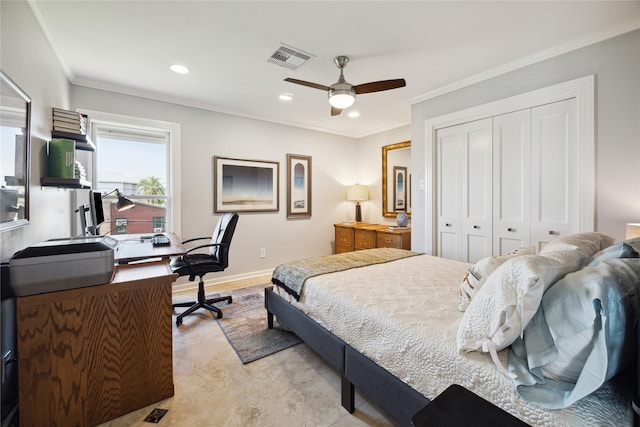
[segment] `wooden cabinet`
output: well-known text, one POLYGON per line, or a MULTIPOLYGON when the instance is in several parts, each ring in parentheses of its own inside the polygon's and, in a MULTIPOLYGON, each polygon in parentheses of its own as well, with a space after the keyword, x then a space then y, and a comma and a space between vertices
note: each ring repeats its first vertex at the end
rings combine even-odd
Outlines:
POLYGON ((376 247, 396 248, 410 250, 411 248, 411 229, 395 230, 391 230, 381 229, 376 231, 376 247))
POLYGON ((334 224, 335 232, 335 254, 340 253, 366 249, 379 248, 383 247, 392 248, 397 248, 410 250, 411 246, 411 229, 388 230, 387 226, 379 224, 365 224, 361 223, 352 225, 340 224, 334 224))
POLYGON ((371 249, 376 247, 376 225, 369 225, 365 226, 358 227, 354 229, 354 249, 357 250, 367 249, 371 249))
POLYGON ((20 426, 64 425, 90 426, 99 424, 150 404, 173 396, 171 285, 177 276, 170 271, 166 261, 117 267, 113 281, 107 284, 17 298, 17 316, 20 426))
POLYGON ((335 253, 349 252, 354 250, 354 226, 346 226, 335 224, 335 253))

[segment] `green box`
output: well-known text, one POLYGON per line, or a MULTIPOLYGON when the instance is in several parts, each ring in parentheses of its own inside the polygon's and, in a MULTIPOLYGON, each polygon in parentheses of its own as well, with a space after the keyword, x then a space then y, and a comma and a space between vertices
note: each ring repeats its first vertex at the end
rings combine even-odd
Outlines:
POLYGON ((54 139, 49 142, 48 153, 48 173, 49 177, 68 178, 75 178, 75 141, 67 139, 54 139))

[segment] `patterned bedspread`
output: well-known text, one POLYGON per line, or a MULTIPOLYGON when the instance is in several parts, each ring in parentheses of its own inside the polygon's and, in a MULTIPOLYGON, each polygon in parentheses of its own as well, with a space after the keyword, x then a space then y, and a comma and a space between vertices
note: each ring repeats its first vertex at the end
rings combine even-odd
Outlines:
MULTIPOLYGON (((457 351, 456 334, 462 314, 457 308, 460 283, 471 264, 425 255, 404 258, 391 262, 350 269, 309 278, 304 285, 304 291, 298 301, 278 286, 274 286, 274 291, 317 322, 357 350, 425 396, 432 399, 454 383, 460 384, 532 426, 555 427, 611 426, 619 427, 632 425, 631 393, 624 385, 610 381, 595 392, 565 409, 549 410, 526 401, 518 394, 511 379, 501 373, 486 353, 473 352, 461 354, 457 351)), ((509 348, 498 352, 500 363, 506 367, 509 348)))
POLYGON ((384 263, 421 254, 401 249, 389 248, 378 248, 374 249, 362 250, 313 258, 299 260, 279 265, 274 271, 272 275, 272 283, 283 288, 287 292, 299 300, 304 284, 307 279, 324 274, 330 273, 377 264, 384 263))

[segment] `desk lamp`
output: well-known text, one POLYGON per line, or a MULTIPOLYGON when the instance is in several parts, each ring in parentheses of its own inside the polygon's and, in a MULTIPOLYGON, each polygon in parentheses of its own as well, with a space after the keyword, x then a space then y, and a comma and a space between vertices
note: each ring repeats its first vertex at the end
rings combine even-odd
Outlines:
POLYGON ((350 201, 356 201, 355 212, 355 222, 362 222, 362 217, 360 201, 364 201, 369 200, 369 191, 367 186, 363 185, 356 184, 351 186, 347 187, 347 192, 346 199, 350 201))
POLYGON ((135 203, 131 201, 131 200, 127 198, 116 188, 116 189, 108 193, 104 194, 105 198, 115 192, 117 197, 117 201, 116 208, 118 211, 122 211, 127 210, 134 207, 135 203))

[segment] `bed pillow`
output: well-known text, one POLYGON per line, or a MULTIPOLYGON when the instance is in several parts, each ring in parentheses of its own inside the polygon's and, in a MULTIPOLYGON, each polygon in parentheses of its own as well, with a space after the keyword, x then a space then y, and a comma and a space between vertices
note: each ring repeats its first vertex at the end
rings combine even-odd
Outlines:
MULTIPOLYGON (((564 263, 551 258, 539 255, 526 255, 509 259, 500 266, 490 276, 472 300, 464 314, 458 327, 457 338, 458 351, 465 352, 478 350, 489 353, 499 367, 496 353, 510 345, 522 332, 538 309, 544 292, 548 288, 560 278, 567 274, 577 263, 564 263)), ((568 251, 566 257, 577 257, 576 252, 568 251)))
POLYGON ((487 277, 491 274, 501 265, 509 259, 518 256, 535 254, 535 247, 519 248, 504 255, 487 257, 479 261, 471 267, 465 276, 460 286, 458 308, 461 311, 465 311, 474 296, 486 281, 487 277))
POLYGON ((545 245, 540 251, 541 255, 556 251, 575 250, 582 252, 586 257, 590 257, 594 255, 599 251, 613 244, 614 240, 612 237, 598 232, 585 232, 557 238, 545 245))
POLYGON ((514 341, 509 357, 509 370, 517 374, 515 381, 519 392, 526 399, 552 409, 564 408, 599 388, 603 383, 614 376, 635 360, 635 324, 640 312, 640 258, 623 258, 605 260, 593 266, 568 274, 545 293, 538 312, 525 330, 524 339, 514 341))
POLYGON ((610 246, 604 249, 597 253, 588 260, 587 266, 594 266, 602 262, 610 259, 623 258, 638 258, 639 256, 638 252, 630 245, 624 242, 618 244, 610 246))

